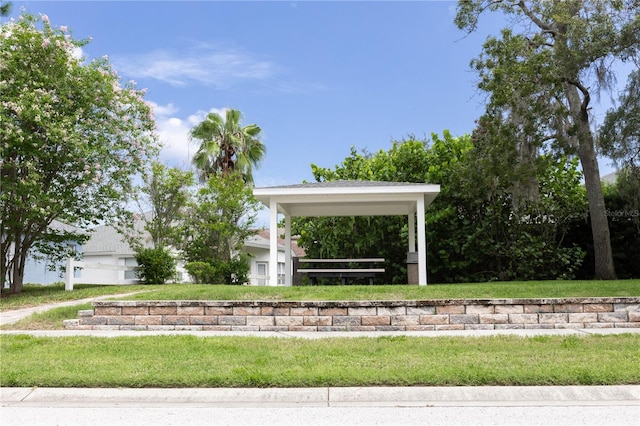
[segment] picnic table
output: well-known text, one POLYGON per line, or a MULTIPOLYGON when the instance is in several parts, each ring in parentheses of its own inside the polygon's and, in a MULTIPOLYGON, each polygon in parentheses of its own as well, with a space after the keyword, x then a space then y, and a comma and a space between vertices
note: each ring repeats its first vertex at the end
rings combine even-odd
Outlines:
POLYGON ((322 259, 296 258, 294 265, 294 285, 299 283, 301 274, 306 274, 309 278, 312 285, 317 284, 318 278, 340 278, 342 286, 347 283, 347 279, 354 278, 367 278, 369 285, 372 285, 376 274, 384 273, 385 269, 377 264, 384 264, 385 258, 360 258, 338 259, 322 259))

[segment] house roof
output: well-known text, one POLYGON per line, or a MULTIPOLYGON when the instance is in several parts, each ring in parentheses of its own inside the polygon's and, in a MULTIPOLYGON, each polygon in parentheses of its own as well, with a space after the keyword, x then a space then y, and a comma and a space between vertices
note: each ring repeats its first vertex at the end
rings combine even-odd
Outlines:
POLYGON ((615 171, 600 177, 602 181, 609 184, 615 184, 617 180, 618 176, 618 171, 615 171))
MULTIPOLYGON (((257 234, 250 237, 246 240, 244 245, 248 247, 255 247, 269 250, 270 246, 270 231, 266 229, 261 229, 257 234)), ((304 257, 305 253, 304 249, 298 246, 296 238, 292 237, 291 246, 292 251, 296 257, 304 257)), ((285 244, 285 240, 279 237, 277 238, 279 250, 284 250, 285 244)), ((278 235, 284 234, 284 230, 279 230, 278 235)))
POLYGON ((407 215, 415 211, 418 197, 424 197, 426 207, 432 202, 440 191, 440 186, 434 184, 348 180, 331 181, 259 188, 254 188, 254 196, 269 208, 272 201, 276 202, 280 212, 293 216, 359 216, 382 215, 407 215))
MULTIPOLYGON (((105 225, 95 228, 88 241, 83 245, 82 250, 84 255, 105 255, 128 256, 134 256, 135 252, 118 231, 114 227, 105 225)), ((244 245, 248 247, 254 247, 269 250, 269 241, 270 235, 269 230, 260 230, 257 234, 247 239, 244 245)), ((298 246, 294 239, 292 242, 292 249, 296 256, 304 256, 304 250, 298 246)), ((148 232, 145 230, 142 234, 145 239, 143 243, 146 247, 151 247, 151 238, 148 232)), ((279 245, 284 248, 284 239, 278 239, 279 245)), ((141 227, 144 225, 138 220, 136 224, 141 227)))
POLYGON ((132 256, 136 253, 131 246, 125 241, 123 237, 113 226, 104 225, 95 228, 88 241, 83 245, 82 249, 83 255, 119 255, 132 256))
POLYGON ((52 230, 67 232, 74 233, 86 234, 86 231, 73 225, 68 224, 54 219, 50 224, 48 228, 52 230))

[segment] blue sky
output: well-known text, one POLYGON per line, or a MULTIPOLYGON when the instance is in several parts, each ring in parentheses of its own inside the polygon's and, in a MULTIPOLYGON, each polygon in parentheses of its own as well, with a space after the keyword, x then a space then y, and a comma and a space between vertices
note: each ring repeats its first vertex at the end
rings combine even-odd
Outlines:
MULTIPOLYGON (((135 80, 140 88, 148 88, 146 99, 154 104, 160 137, 165 145, 160 158, 169 165, 187 168, 197 145, 189 142, 187 132, 209 112, 233 108, 243 112, 245 124, 256 123, 263 129, 262 141, 267 146, 267 156, 254 174, 256 186, 271 186, 312 181, 311 163, 331 168, 348 156, 351 146, 372 151, 390 148, 390 142, 411 134, 422 137, 448 129, 455 135, 472 132, 475 120, 482 114, 484 96, 475 89, 476 76, 467 65, 478 54, 487 35, 496 32, 505 24, 498 16, 484 15, 478 32, 468 36, 453 25, 456 1, 363 2, 287 1, 232 2, 210 1, 141 1, 14 1, 13 16, 17 16, 23 6, 28 12, 47 14, 54 26, 67 25, 75 38, 93 38, 82 51, 89 58, 107 55, 124 80, 135 80)), ((620 76, 620 83, 623 88, 627 76, 620 76)), ((603 173, 611 168, 603 161, 603 173)))

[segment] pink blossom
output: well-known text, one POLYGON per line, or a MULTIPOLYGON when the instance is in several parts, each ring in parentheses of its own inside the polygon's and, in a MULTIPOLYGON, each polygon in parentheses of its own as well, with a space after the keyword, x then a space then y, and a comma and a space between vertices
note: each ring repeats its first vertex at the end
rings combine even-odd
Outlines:
POLYGON ((45 23, 49 23, 50 21, 49 22, 49 17, 45 14, 43 14, 42 17, 42 21, 45 23))
POLYGON ((42 47, 45 48, 50 44, 50 40, 47 38, 46 38, 43 40, 42 47))
POLYGON ((67 26, 60 26, 60 30, 63 32, 67 32, 68 28, 67 26))

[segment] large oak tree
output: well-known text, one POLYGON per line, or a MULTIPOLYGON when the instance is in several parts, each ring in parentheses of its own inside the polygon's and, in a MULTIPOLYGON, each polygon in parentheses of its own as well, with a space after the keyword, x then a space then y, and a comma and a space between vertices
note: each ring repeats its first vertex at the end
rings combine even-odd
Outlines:
POLYGON ((604 89, 610 89, 615 79, 613 63, 638 57, 640 45, 640 0, 553 0, 544 2, 516 0, 460 0, 455 23, 461 28, 471 32, 477 27, 480 14, 484 12, 499 12, 511 20, 511 27, 503 30, 499 37, 490 37, 486 42, 481 56, 471 63, 480 75, 480 88, 490 94, 488 111, 493 119, 501 115, 516 123, 537 147, 570 154, 577 154, 580 160, 586 186, 595 252, 595 279, 613 279, 615 275, 610 239, 593 131, 592 101, 604 89))

